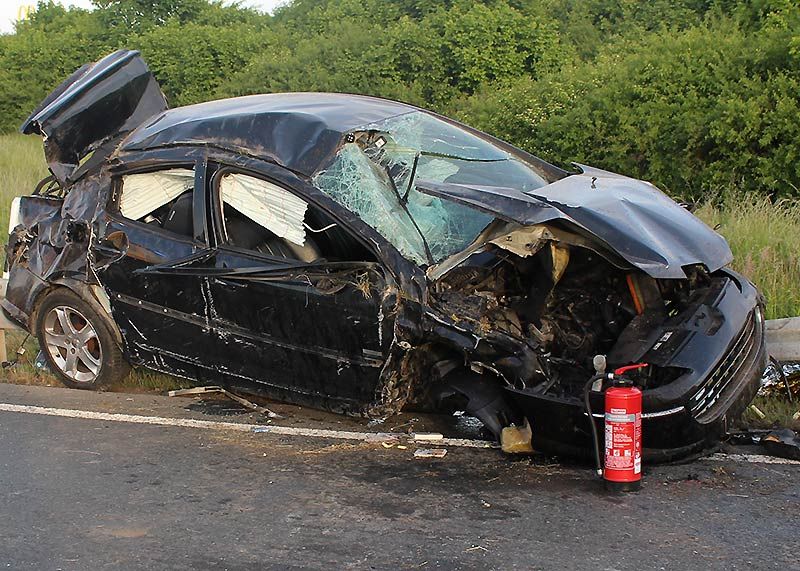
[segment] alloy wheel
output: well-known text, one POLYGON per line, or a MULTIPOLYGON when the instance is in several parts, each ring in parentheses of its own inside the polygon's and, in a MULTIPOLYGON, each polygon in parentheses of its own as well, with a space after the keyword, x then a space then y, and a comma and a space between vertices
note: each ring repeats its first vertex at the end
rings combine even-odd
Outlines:
POLYGON ((52 360, 64 375, 76 382, 85 383, 92 383, 99 375, 102 362, 102 348, 96 330, 88 319, 74 308, 66 306, 56 306, 49 311, 44 320, 44 338, 47 350, 52 360))

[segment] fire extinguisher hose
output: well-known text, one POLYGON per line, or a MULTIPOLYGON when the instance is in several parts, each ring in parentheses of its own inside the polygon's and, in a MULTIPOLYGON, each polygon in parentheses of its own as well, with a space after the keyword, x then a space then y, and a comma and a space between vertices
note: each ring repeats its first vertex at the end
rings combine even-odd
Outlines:
POLYGON ((592 385, 597 381, 605 378, 605 374, 594 374, 585 385, 584 390, 584 405, 589 421, 591 429, 596 468, 596 472, 599 477, 603 477, 603 465, 601 459, 599 439, 596 425, 592 414, 590 400, 590 394, 592 385))

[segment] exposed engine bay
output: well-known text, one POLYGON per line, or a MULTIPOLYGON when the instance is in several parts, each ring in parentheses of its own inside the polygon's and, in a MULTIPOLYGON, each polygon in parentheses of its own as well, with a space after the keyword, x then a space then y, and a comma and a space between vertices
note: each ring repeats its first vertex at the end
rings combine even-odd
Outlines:
MULTIPOLYGON (((433 304, 456 324, 495 345, 504 346, 513 338, 526 348, 514 356, 494 360, 495 372, 511 387, 567 399, 579 398, 585 382, 595 371, 592 361, 596 355, 609 356, 608 364, 613 367, 629 364, 634 356, 631 345, 637 344, 644 323, 648 332, 672 317, 676 319, 702 295, 713 279, 700 268, 694 269, 688 280, 656 280, 641 273, 620 269, 592 250, 550 242, 533 256, 523 257, 497 247, 472 257, 436 282, 433 304)), ((679 369, 655 366, 637 373, 640 386, 652 388, 671 382, 680 373, 679 369)))

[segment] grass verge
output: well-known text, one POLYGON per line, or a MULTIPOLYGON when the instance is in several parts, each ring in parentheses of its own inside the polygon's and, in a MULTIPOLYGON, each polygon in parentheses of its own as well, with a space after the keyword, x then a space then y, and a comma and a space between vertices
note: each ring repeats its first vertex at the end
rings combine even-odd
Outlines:
MULTIPOLYGON (((8 347, 10 352, 16 351, 21 345, 25 351, 21 354, 9 353, 9 359, 16 361, 12 367, 0 370, 0 382, 5 382, 24 385, 49 386, 63 386, 56 376, 51 373, 46 369, 41 369, 36 366, 35 361, 39 348, 36 340, 22 332, 7 332, 6 336, 8 347)), ((163 392, 193 386, 192 382, 145 369, 135 369, 123 379, 106 389, 113 392, 163 392)))
POLYGON ((716 228, 728 241, 734 254, 733 267, 753 281, 767 299, 767 319, 773 319, 800 315, 800 223, 800 201, 782 200, 774 203, 767 197, 736 192, 731 192, 719 200, 709 201, 696 210, 696 214, 710 226, 716 228))
POLYGON ((743 423, 750 428, 761 429, 766 429, 788 427, 800 433, 800 419, 795 419, 794 415, 800 412, 800 403, 797 399, 790 401, 785 397, 768 397, 758 396, 753 402, 750 408, 746 410, 742 418, 743 423), (764 415, 764 419, 756 413, 752 407, 756 407, 764 415))

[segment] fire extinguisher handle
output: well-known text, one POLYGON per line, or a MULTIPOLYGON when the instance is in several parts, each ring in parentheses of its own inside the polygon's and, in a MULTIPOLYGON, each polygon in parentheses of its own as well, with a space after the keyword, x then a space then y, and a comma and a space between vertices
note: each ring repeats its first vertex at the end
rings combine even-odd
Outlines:
POLYGON ((629 371, 641 369, 649 366, 649 363, 636 363, 638 364, 633 364, 621 367, 614 370, 614 375, 619 376, 624 374, 629 371))

